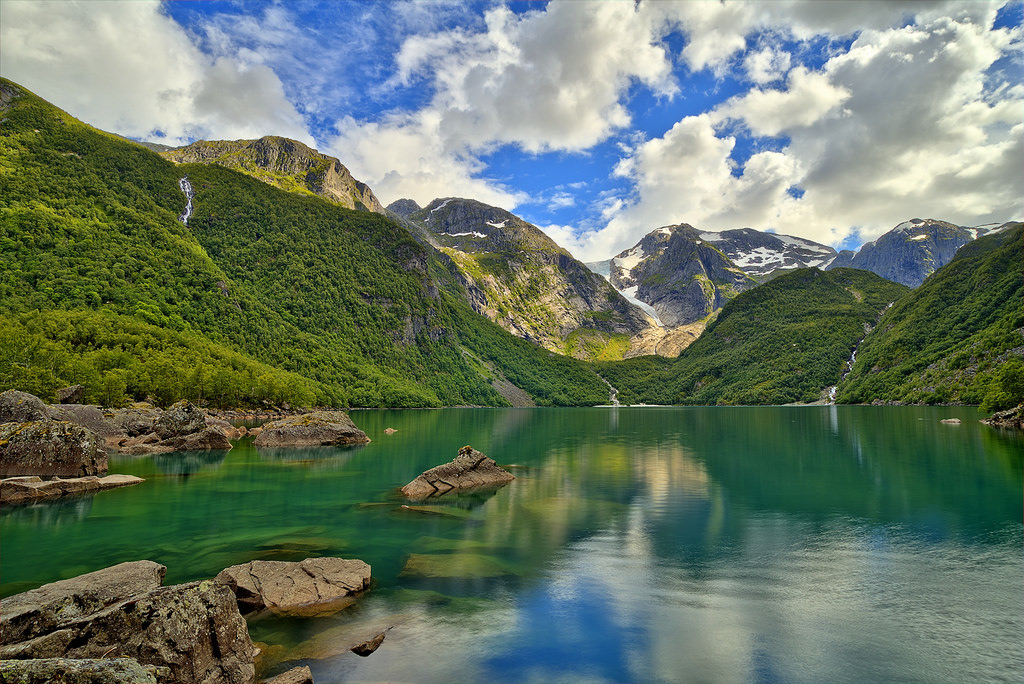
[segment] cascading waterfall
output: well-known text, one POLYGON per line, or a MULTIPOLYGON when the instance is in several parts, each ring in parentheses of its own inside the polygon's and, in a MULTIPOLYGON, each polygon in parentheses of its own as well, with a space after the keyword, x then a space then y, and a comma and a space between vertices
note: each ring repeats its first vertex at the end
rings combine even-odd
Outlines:
POLYGON ((179 187, 185 195, 187 199, 187 203, 183 212, 178 218, 187 228, 187 223, 193 212, 193 203, 194 191, 189 180, 187 175, 179 179, 179 187))
MULTIPOLYGON (((840 379, 840 384, 849 375, 852 370, 856 360, 857 349, 870 332, 874 329, 874 326, 865 326, 865 336, 861 338, 856 343, 846 364, 840 379)), ((837 385, 828 388, 828 404, 834 404, 837 391, 837 385)), ((895 304, 891 302, 878 314, 879 320, 885 312, 895 304)))

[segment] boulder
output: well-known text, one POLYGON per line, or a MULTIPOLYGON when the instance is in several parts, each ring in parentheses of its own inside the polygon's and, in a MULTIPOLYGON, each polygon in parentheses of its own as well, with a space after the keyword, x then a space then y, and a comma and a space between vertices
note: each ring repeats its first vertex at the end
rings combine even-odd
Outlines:
POLYGON ((114 474, 103 477, 89 476, 80 478, 43 480, 37 476, 14 477, 0 481, 0 506, 28 503, 75 494, 93 493, 98 491, 143 483, 144 479, 130 475, 114 474))
POLYGON ((236 597, 241 611, 245 613, 266 609, 279 614, 297 614, 310 615, 338 610, 351 604, 353 595, 370 587, 371 567, 363 561, 325 557, 306 559, 300 562, 270 561, 258 560, 226 568, 214 580, 229 587, 236 597))
POLYGON ((57 390, 55 395, 57 404, 83 404, 85 397, 85 386, 78 384, 67 387, 57 390))
POLYGON ((19 423, 45 421, 50 419, 45 403, 37 397, 31 394, 15 390, 8 390, 0 394, 0 423, 19 423))
POLYGON ((344 412, 324 411, 316 411, 309 413, 283 418, 265 424, 253 444, 258 447, 343 445, 368 443, 370 440, 363 431, 356 427, 349 417, 344 412))
POLYGON ((71 611, 74 617, 59 613, 51 631, 31 639, 3 645, 0 649, 0 659, 75 658, 129 657, 143 664, 167 668, 167 674, 159 679, 165 684, 229 684, 254 682, 255 673, 253 659, 255 650, 233 595, 227 587, 210 581, 205 581, 159 588, 128 598, 86 615, 79 610, 71 611))
POLYGON ((26 660, 8 660, 0 663, 0 682, 7 684, 156 684, 169 673, 166 669, 153 666, 144 666, 134 659, 125 658, 76 659, 56 658, 26 660))
POLYGON ((411 500, 422 500, 430 497, 443 495, 451 491, 501 487, 515 479, 513 475, 499 466, 489 457, 467 445, 460 449, 456 458, 450 462, 429 469, 402 488, 402 494, 411 500))
POLYGON ((293 668, 283 673, 268 679, 263 680, 260 684, 314 684, 311 669, 307 666, 303 666, 293 668))
POLYGON ((9 644, 34 638, 58 629, 63 623, 75 620, 97 612, 112 604, 139 594, 146 593, 160 587, 166 572, 166 566, 146 560, 123 563, 68 579, 44 585, 36 589, 0 600, 0 644, 9 644))
POLYGON ((89 429, 101 438, 108 438, 120 435, 122 431, 113 419, 106 414, 98 406, 78 404, 54 404, 47 407, 49 416, 53 420, 68 422, 89 429))
POLYGON ((200 409, 186 400, 182 400, 176 403, 160 414, 153 425, 153 429, 162 440, 175 437, 182 436, 198 432, 206 428, 206 417, 200 409))
POLYGON ((161 417, 162 411, 151 404, 143 402, 134 404, 130 407, 116 410, 113 414, 112 422, 119 433, 131 437, 153 433, 157 420, 161 417))
POLYGON ((94 433, 86 428, 66 422, 47 420, 43 421, 16 423, 7 423, 0 425, 0 478, 25 475, 37 475, 43 477, 79 477, 106 473, 108 465, 106 452, 100 448, 101 441, 94 433))
POLYGON ((186 450, 190 451, 207 450, 228 450, 232 448, 229 438, 220 427, 210 426, 196 432, 166 439, 160 442, 159 446, 168 446, 175 450, 186 450))
POLYGON ((387 629, 368 640, 360 643, 350 648, 350 651, 361 657, 366 657, 376 651, 385 639, 387 629))

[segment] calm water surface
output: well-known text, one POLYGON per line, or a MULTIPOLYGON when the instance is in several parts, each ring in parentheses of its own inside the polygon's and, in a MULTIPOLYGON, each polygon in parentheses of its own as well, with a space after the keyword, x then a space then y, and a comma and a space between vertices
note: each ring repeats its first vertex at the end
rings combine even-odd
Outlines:
POLYGON ((79 499, 0 511, 0 590, 4 596, 119 562, 147 558, 167 565, 167 584, 209 577, 228 566, 255 558, 293 560, 326 554, 363 559, 373 566, 374 587, 359 603, 329 618, 252 620, 252 638, 265 644, 268 672, 307 663, 319 684, 337 682, 952 682, 1024 680, 1024 574, 1021 436, 980 425, 972 408, 795 407, 791 408, 670 408, 359 411, 351 416, 375 441, 360 448, 258 451, 244 440, 231 451, 112 458, 110 470, 147 477, 145 484, 79 499), (396 489, 427 468, 450 459, 468 443, 512 469, 518 480, 490 495, 441 499, 421 509, 402 508, 396 489), (393 625, 381 649, 365 660, 347 651, 350 645, 393 625), (964 420, 958 427, 939 423, 948 416, 964 420))

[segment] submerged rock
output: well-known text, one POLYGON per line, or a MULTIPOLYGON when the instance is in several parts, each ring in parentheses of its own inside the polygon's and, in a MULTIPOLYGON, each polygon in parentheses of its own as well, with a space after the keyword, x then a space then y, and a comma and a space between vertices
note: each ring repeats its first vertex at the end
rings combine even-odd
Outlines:
POLYGON ((0 477, 31 475, 46 477, 79 477, 106 473, 108 466, 106 452, 100 448, 100 440, 92 431, 80 426, 60 421, 47 420, 17 423, 7 423, 0 425, 0 477))
POLYGON ((143 483, 144 479, 132 475, 114 474, 103 477, 91 476, 79 478, 44 480, 37 476, 14 477, 0 481, 0 505, 13 505, 57 498, 67 495, 89 493, 143 483))
POLYGON ((381 632, 369 640, 362 642, 350 648, 350 651, 361 657, 367 657, 376 651, 385 639, 387 631, 391 629, 389 626, 388 630, 381 632))
POLYGON ((454 490, 462 490, 500 487, 515 479, 513 475, 496 464, 493 459, 467 445, 460 449, 455 459, 448 463, 429 469, 402 488, 402 494, 411 500, 421 500, 435 496, 440 496, 454 490))
POLYGON ((371 567, 363 561, 325 557, 306 559, 298 563, 282 561, 255 561, 226 568, 214 580, 229 587, 236 597, 240 609, 246 613, 267 609, 275 613, 294 614, 316 614, 337 610, 351 604, 353 595, 368 588, 371 576, 371 567))
POLYGON ((130 658, 71 659, 63 658, 49 658, 28 660, 8 660, 0 663, 0 682, 8 684, 156 684, 163 681, 169 673, 166 669, 153 666, 145 666, 130 658))
POLYGON ((362 444, 370 442, 366 434, 356 426, 345 413, 333 411, 315 411, 309 413, 280 419, 265 424, 254 441, 255 447, 302 446, 320 446, 362 444))

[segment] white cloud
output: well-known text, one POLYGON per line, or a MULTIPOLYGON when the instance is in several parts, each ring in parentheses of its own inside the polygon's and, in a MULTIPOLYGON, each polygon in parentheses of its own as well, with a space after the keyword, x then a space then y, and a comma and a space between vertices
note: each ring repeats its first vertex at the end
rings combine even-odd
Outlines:
POLYGON ((733 99, 716 109, 716 115, 723 119, 740 119, 756 136, 775 136, 817 123, 824 117, 832 113, 840 114, 839 108, 851 96, 845 88, 834 85, 826 74, 811 72, 803 67, 798 67, 789 73, 785 90, 753 90, 742 96, 733 99))
POLYGON ((22 2, 6 0, 2 4, 3 21, 0 30, 0 62, 4 75, 98 128, 134 137, 153 138, 155 131, 163 131, 167 143, 182 143, 194 138, 241 138, 277 134, 312 142, 301 116, 286 98, 279 78, 265 65, 228 56, 215 60, 203 54, 175 21, 165 15, 157 2, 22 2))
POLYGON ((748 53, 744 60, 743 65, 749 79, 759 85, 765 85, 780 79, 790 70, 791 56, 788 52, 770 47, 766 47, 760 50, 748 53))

